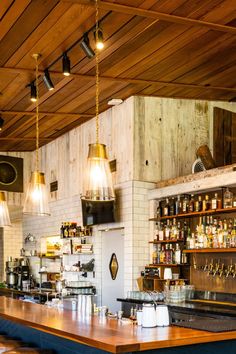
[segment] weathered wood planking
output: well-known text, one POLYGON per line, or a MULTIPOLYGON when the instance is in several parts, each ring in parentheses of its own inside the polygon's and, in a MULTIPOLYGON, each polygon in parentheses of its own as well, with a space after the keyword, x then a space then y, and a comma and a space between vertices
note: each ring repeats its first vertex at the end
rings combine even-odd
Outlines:
POLYGON ((208 105, 206 101, 183 100, 159 98, 135 97, 135 101, 134 128, 135 136, 134 159, 135 163, 134 170, 134 180, 157 181, 190 173, 193 161, 197 158, 195 152, 198 146, 209 142, 209 123, 211 118, 209 114, 208 105))

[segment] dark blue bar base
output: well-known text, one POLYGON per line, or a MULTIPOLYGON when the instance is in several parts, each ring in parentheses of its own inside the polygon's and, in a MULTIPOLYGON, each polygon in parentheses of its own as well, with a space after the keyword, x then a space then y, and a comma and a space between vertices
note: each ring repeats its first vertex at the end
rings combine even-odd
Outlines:
MULTIPOLYGON (((53 335, 22 325, 0 318, 0 332, 21 340, 29 345, 44 349, 50 349, 55 351, 55 354, 105 354, 105 351, 85 345, 53 335)), ((144 354, 178 354, 236 354, 236 340, 229 340, 225 341, 215 342, 210 343, 189 345, 187 346, 175 347, 158 349, 140 352, 144 354)))

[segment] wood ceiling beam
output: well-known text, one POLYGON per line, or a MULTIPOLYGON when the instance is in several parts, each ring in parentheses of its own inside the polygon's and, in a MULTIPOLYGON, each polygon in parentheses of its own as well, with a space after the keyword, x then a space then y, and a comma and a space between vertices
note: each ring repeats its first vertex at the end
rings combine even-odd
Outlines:
MULTIPOLYGON (((0 141, 35 141, 36 138, 34 137, 30 138, 32 137, 0 137, 0 141)), ((47 138, 39 137, 40 142, 41 141, 45 141, 49 142, 55 139, 56 138, 47 138)))
MULTIPOLYGON (((193 19, 186 17, 177 16, 172 14, 167 14, 156 11, 143 9, 141 8, 133 7, 125 5, 112 3, 105 1, 99 1, 99 8, 104 10, 108 10, 128 14, 134 16, 139 16, 149 18, 162 20, 168 22, 181 24, 189 26, 194 26, 205 27, 212 30, 229 33, 236 34, 236 27, 229 26, 200 20, 193 19)), ((74 3, 91 6, 95 6, 95 1, 89 0, 60 0, 63 2, 69 2, 74 3)))
MULTIPOLYGON (((117 77, 104 76, 100 75, 99 78, 100 80, 104 80, 116 82, 122 82, 128 84, 135 84, 139 85, 140 84, 156 86, 165 85, 166 87, 187 88, 195 88, 205 90, 220 90, 228 92, 236 92, 236 87, 230 88, 232 87, 212 86, 207 86, 196 84, 191 84, 171 82, 161 81, 157 81, 138 79, 123 78, 117 77)), ((0 67, 0 73, 5 71, 10 73, 14 72, 19 74, 20 73, 26 74, 30 73, 34 74, 36 72, 32 69, 18 68, 4 67, 0 67)), ((77 79, 96 80, 94 75, 71 73, 70 77, 77 79)), ((56 71, 50 71, 50 75, 53 75, 63 77, 62 72, 56 71)), ((44 73, 43 70, 39 70, 40 75, 44 73)), ((49 115, 54 115, 60 113, 50 113, 49 111, 49 115)), ((87 116, 83 114, 79 114, 79 115, 87 116)), ((39 113, 44 114, 44 111, 39 113)), ((89 118, 93 115, 88 115, 89 118)), ((60 114, 69 115, 63 113, 60 114)), ((70 113, 72 115, 76 115, 71 113, 70 113)))
MULTIPOLYGON (((56 116, 64 116, 75 117, 77 116, 78 118, 82 117, 86 117, 90 118, 94 117, 94 114, 71 113, 63 112, 47 112, 43 111, 45 112, 39 112, 39 115, 56 116)), ((33 112, 27 111, 23 111, 5 110, 0 110, 1 115, 2 114, 9 115, 15 114, 13 115, 21 115, 32 116, 36 115, 36 112, 32 111, 33 112)))

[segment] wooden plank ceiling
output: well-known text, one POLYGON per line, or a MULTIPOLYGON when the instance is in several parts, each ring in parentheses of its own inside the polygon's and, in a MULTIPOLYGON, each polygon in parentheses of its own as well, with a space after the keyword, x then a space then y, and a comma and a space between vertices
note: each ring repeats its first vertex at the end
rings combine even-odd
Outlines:
MULTIPOLYGON (((109 107, 107 103, 110 98, 119 98, 124 99, 132 95, 142 95, 198 99, 231 101, 236 99, 236 0, 132 0, 104 1, 100 0, 100 17, 105 40, 105 47, 100 55, 100 111, 104 111, 109 107)), ((88 59, 78 44, 68 52, 72 66, 72 75, 66 78, 61 72, 61 59, 56 61, 64 51, 82 38, 83 34, 95 25, 95 10, 93 0, 0 0, 0 113, 5 122, 0 135, 0 151, 23 151, 35 149, 35 118, 33 114, 36 106, 30 100, 28 84, 34 79, 34 61, 30 55, 40 52, 40 74, 48 67, 55 86, 54 91, 47 91, 40 75, 40 146, 52 140, 89 119, 95 115, 95 58, 88 59)), ((93 32, 89 31, 89 36, 92 48, 94 48, 93 32)))

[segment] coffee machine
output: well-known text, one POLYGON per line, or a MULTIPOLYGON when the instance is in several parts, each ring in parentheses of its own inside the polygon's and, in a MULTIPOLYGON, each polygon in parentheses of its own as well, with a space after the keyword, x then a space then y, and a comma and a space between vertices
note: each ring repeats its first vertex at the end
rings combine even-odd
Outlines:
POLYGON ((18 283, 18 276, 19 260, 17 259, 12 259, 12 257, 9 257, 8 261, 6 263, 6 270, 5 268, 6 274, 6 280, 7 286, 8 288, 17 289, 18 283))
POLYGON ((20 258, 22 259, 19 259, 18 274, 18 289, 27 291, 28 290, 30 289, 30 270, 28 262, 28 260, 24 258, 20 258))

